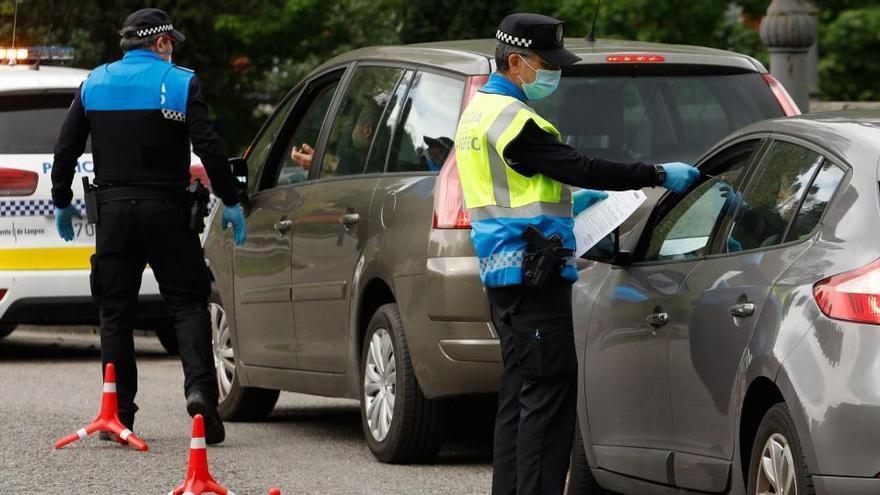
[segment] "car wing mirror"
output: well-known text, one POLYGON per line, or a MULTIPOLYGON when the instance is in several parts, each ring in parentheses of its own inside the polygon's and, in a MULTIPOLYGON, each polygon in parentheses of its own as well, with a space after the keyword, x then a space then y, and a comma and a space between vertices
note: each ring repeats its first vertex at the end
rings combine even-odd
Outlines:
POLYGON ((240 200, 240 204, 246 217, 250 212, 250 204, 248 194, 249 184, 248 171, 249 173, 247 161, 244 158, 238 157, 228 159, 236 185, 240 200))
MULTIPOLYGON (((601 240, 581 257, 583 259, 618 266, 629 266, 632 262, 632 255, 630 251, 621 249, 621 239, 619 227, 601 240)), ((580 264, 578 268, 583 268, 580 264)))

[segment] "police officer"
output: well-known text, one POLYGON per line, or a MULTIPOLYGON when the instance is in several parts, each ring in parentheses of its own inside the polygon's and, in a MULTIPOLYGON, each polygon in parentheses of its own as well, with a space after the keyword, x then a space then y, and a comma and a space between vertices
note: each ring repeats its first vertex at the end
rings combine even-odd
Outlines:
MULTIPOLYGON (((550 17, 532 14, 513 14, 504 19, 497 30, 496 71, 462 114, 455 141, 460 177, 473 228, 472 238, 479 260, 481 279, 487 290, 494 323, 500 337, 504 367, 500 384, 494 448, 492 494, 558 494, 563 492, 575 423, 577 362, 574 345, 570 285, 577 279, 576 262, 570 255, 575 247, 572 211, 579 212, 607 194, 586 188, 572 196, 571 186, 609 190, 626 190, 658 185, 682 193, 700 175, 694 167, 684 164, 618 163, 587 157, 560 141, 560 132, 527 104, 552 94, 560 82, 561 68, 581 60, 563 47, 563 23, 550 17), (561 246, 548 254, 560 256, 544 286, 534 287, 533 271, 523 270, 524 260, 535 260, 536 250, 522 234, 532 224, 545 239, 557 236, 561 246)), ((602 119, 603 115, 583 115, 584 119, 602 119)))
POLYGON ((73 240, 72 217, 80 215, 72 203, 71 185, 77 161, 91 135, 98 203, 96 254, 92 257, 91 290, 100 311, 102 366, 111 361, 116 367, 119 412, 122 423, 132 430, 136 410, 137 379, 132 330, 142 273, 149 262, 173 316, 185 378, 184 384, 188 413, 204 415, 207 444, 223 442, 226 433, 217 409, 218 392, 215 377, 207 299, 210 293, 210 279, 197 231, 189 228, 186 189, 190 180, 190 144, 205 166, 215 194, 223 201, 222 226, 232 225, 234 243, 242 244, 247 234, 235 181, 202 97, 199 80, 192 71, 170 63, 175 44, 185 39, 174 27, 168 15, 159 9, 141 9, 127 17, 120 33, 124 58, 93 70, 80 88, 67 115, 56 144, 52 177, 56 224, 59 235, 67 241, 73 240))

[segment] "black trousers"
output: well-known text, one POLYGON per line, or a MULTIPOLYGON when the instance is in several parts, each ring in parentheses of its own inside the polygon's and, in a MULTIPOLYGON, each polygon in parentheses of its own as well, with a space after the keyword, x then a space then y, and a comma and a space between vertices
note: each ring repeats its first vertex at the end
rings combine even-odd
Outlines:
POLYGON ((163 297, 172 311, 185 377, 185 394, 198 389, 216 400, 217 392, 212 349, 210 319, 206 303, 210 293, 210 279, 198 235, 188 229, 184 203, 154 200, 127 200, 100 204, 100 221, 97 227, 96 254, 92 257, 91 287, 93 298, 99 307, 102 361, 102 367, 111 361, 116 368, 117 390, 120 418, 130 426, 136 411, 137 375, 132 332, 142 275, 147 263, 151 266, 163 297))
POLYGON ((500 337, 504 366, 499 391, 499 401, 495 427, 492 495, 546 495, 563 493, 569 462, 575 424, 577 363, 573 335, 571 296, 571 284, 563 280, 558 280, 545 290, 530 290, 520 286, 487 289, 494 323, 500 337))

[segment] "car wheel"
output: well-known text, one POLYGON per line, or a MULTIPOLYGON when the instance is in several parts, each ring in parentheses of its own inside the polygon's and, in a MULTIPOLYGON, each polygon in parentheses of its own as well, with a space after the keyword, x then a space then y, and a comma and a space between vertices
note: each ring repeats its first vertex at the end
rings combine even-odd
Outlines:
POLYGON ((176 334, 176 330, 172 324, 155 329, 155 333, 163 348, 171 355, 177 355, 179 352, 179 346, 176 334))
POLYGON ((786 404, 780 403, 771 407, 765 415, 759 427, 751 454, 750 461, 748 494, 753 495, 783 494, 788 495, 814 495, 815 492, 811 476, 807 467, 791 415, 786 404))
POLYGON ((594 478, 590 469, 586 455, 582 435, 579 424, 575 427, 575 436, 572 451, 570 466, 568 483, 566 495, 617 495, 616 492, 611 492, 606 490, 599 485, 594 478))
POLYGON ((445 402, 426 399, 417 382, 406 342, 403 324, 396 304, 387 304, 379 308, 371 319, 364 338, 361 363, 362 369, 361 412, 363 430, 370 450, 379 461, 389 463, 405 463, 423 461, 433 458, 439 450, 445 438, 447 419, 445 402))
POLYGON ((212 292, 209 302, 209 310, 212 333, 212 343, 219 396, 218 411, 223 419, 229 421, 257 421, 265 419, 273 410, 279 396, 279 391, 252 387, 245 387, 240 384, 235 365, 235 355, 230 327, 225 310, 216 292, 212 292))
POLYGON ((4 338, 12 333, 16 328, 18 324, 12 323, 0 323, 0 339, 4 338))

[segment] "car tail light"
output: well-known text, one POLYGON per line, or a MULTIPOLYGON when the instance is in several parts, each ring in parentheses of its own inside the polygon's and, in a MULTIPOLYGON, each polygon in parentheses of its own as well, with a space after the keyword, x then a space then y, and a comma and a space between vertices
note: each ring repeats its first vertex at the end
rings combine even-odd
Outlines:
POLYGON ((641 54, 638 53, 634 54, 621 54, 611 55, 606 58, 606 63, 664 63, 666 60, 664 56, 655 54, 641 54))
POLYGON ((784 112, 786 116, 800 115, 801 112, 795 102, 781 83, 774 77, 770 74, 762 74, 763 78, 770 88, 784 112))
POLYGON ((210 186, 210 181, 203 165, 199 164, 195 164, 190 166, 190 171, 191 183, 197 179, 201 181, 204 186, 210 186))
POLYGON ((8 290, 6 289, 0 289, 0 303, 3 300, 8 290))
POLYGON ((24 170, 8 168, 0 168, 0 196, 28 196, 34 193, 37 187, 38 181, 38 176, 35 172, 24 170))
MULTIPOLYGON (((471 229, 470 218, 465 205, 454 149, 449 155, 436 180, 434 196, 434 229, 471 229)), ((476 93, 488 80, 490 76, 476 76, 469 78, 462 106, 462 112, 476 93)))
POLYGON ((815 284, 814 289, 814 296, 822 312, 828 317, 840 320, 871 324, 880 324, 880 259, 867 266, 830 277, 815 284))

